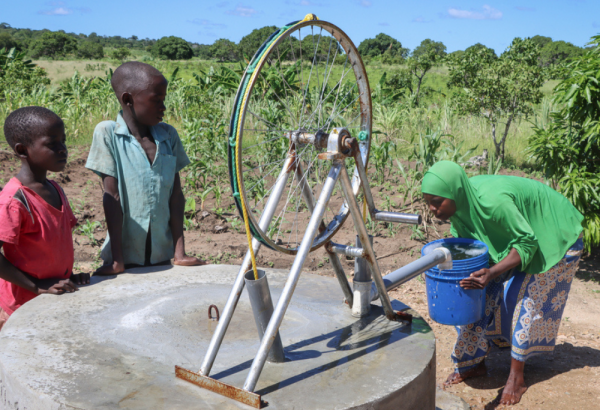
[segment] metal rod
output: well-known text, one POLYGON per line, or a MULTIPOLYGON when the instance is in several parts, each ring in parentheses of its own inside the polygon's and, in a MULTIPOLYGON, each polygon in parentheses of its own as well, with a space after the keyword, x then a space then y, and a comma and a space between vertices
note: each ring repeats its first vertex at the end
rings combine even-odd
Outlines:
MULTIPOLYGON (((439 264, 446 262, 451 261, 451 254, 449 250, 445 248, 438 248, 419 259, 408 264, 397 270, 392 272, 384 277, 383 280, 387 291, 392 290, 406 282, 414 278, 423 272, 439 264)), ((372 300, 378 298, 375 294, 372 300)))
POLYGON ((415 214, 408 214, 393 212, 382 211, 376 210, 374 215, 374 219, 378 221, 392 222, 399 223, 404 223, 409 224, 418 225, 422 223, 422 219, 421 215, 415 214))
POLYGON ((310 220, 301 243, 298 249, 296 257, 292 266, 287 280, 265 333, 258 351, 254 359, 243 387, 247 391, 253 391, 264 366, 268 353, 283 319, 300 276, 303 265, 310 250, 315 237, 336 183, 340 175, 340 170, 344 169, 344 162, 340 160, 335 160, 322 189, 321 193, 310 220))
MULTIPOLYGON (((202 363, 201 368, 199 373, 206 376, 210 374, 211 369, 228 327, 244 287, 244 275, 251 265, 251 260, 250 251, 248 250, 238 272, 227 301, 223 310, 222 316, 218 323, 202 363)), ((281 198, 289 176, 288 170, 294 158, 290 156, 286 160, 276 182, 259 221, 259 227, 264 231, 268 227, 271 222, 276 209, 277 205, 281 198)), ((258 240, 252 239, 252 245, 255 255, 259 251, 261 244, 258 240)))
MULTIPOLYGON (((273 311, 273 305, 268 283, 268 279, 264 270, 257 270, 258 279, 255 281, 254 270, 248 270, 245 274, 245 282, 249 297, 259 337, 259 340, 263 340, 264 332, 271 318, 273 311)), ((268 354, 267 361, 274 363, 281 363, 285 361, 284 348, 278 331, 277 333, 274 342, 268 354)))
POLYGON ((340 174, 340 180, 346 200, 350 210, 351 215, 365 253, 364 259, 368 262, 375 284, 379 292, 381 302, 385 312, 386 316, 389 320, 395 320, 395 315, 385 288, 373 248, 369 240, 368 233, 365 226, 355 197, 352 188, 351 182, 345 167, 342 167, 340 174))
POLYGON ((344 294, 347 303, 349 307, 352 307, 354 302, 353 297, 353 293, 347 278, 345 274, 341 263, 337 254, 331 251, 329 246, 326 246, 325 248, 328 254, 336 276, 344 294))
POLYGON ((364 196, 366 200, 369 211, 372 217, 375 214, 376 210, 369 183, 366 170, 364 166, 360 152, 356 152, 354 156, 356 168, 358 171, 358 173, 362 187, 364 196))
MULTIPOLYGON (((354 247, 330 242, 329 246, 326 246, 326 249, 337 254, 341 254, 347 256, 358 258, 364 256, 364 249, 359 247, 354 247)), ((356 273, 356 268, 355 271, 356 273)))
MULTIPOLYGON (((349 306, 352 306, 353 301, 353 297, 351 289, 338 257, 330 252, 326 243, 326 249, 329 255, 333 268, 349 306)), ((301 188, 304 199, 308 209, 311 214, 314 210, 314 197, 311 189, 303 173, 302 163, 298 160, 296 166, 297 178, 300 184, 302 184, 301 188)), ((326 227, 322 219, 319 228, 320 232, 324 231, 326 227)))

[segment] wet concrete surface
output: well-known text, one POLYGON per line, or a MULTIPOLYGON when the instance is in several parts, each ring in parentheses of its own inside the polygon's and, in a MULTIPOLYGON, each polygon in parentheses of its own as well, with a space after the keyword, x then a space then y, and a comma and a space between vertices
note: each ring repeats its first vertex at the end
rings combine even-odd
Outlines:
MULTIPOLYGON (((175 378, 174 365, 197 372, 217 322, 208 320, 208 306, 214 304, 222 310, 239 267, 226 265, 212 265, 200 267, 161 267, 133 269, 122 275, 92 279, 92 284, 75 293, 60 296, 44 295, 26 304, 14 313, 0 333, 0 405, 12 409, 248 409, 249 407, 175 378)), ((411 325, 387 321, 380 306, 374 306, 370 316, 358 320, 350 315, 337 280, 305 273, 300 280, 280 331, 287 361, 281 364, 267 363, 256 388, 271 409, 435 409, 435 339, 431 328, 416 315, 411 325)), ((237 387, 242 386, 259 345, 257 333, 248 298, 244 291, 210 376, 237 387)), ((275 304, 286 279, 287 271, 266 269, 275 304)), ((408 309, 400 301, 392 301, 396 310, 408 309)))

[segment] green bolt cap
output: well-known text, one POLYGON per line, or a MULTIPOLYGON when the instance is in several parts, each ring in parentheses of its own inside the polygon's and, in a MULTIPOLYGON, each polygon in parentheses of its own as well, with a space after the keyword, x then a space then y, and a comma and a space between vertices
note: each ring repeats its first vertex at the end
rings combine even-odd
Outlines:
POLYGON ((358 135, 358 139, 361 141, 364 141, 368 139, 368 137, 369 133, 366 131, 360 131, 358 135))

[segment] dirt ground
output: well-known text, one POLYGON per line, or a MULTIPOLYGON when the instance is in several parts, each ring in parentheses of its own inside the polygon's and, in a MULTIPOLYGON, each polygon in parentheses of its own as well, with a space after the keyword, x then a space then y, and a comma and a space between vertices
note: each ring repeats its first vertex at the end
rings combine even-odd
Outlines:
MULTIPOLYGON (((525 376, 529 389, 515 409, 577 409, 590 410, 600 408, 600 249, 582 260, 567 303, 554 354, 536 356, 528 361, 525 368, 525 376)), ((74 233, 76 271, 92 272, 100 264, 99 251, 106 232, 102 207, 102 192, 98 177, 84 168, 87 151, 75 148, 70 150, 70 160, 64 172, 49 176, 62 186, 79 221, 74 233)), ((235 231, 225 220, 208 211, 198 213, 194 222, 197 228, 185 232, 187 251, 214 263, 240 264, 247 248, 244 230, 235 231), (215 233, 217 226, 225 227, 224 232, 215 233)), ((387 273, 417 258, 424 243, 444 236, 449 231, 449 224, 438 224, 435 231, 430 228, 428 238, 417 240, 410 226, 402 226, 392 237, 386 229, 381 229, 374 239, 374 246, 382 272, 387 273)), ((510 356, 509 351, 493 351, 488 358, 488 375, 447 389, 464 399, 474 409, 490 409, 503 408, 496 404, 509 372, 510 356)), ((425 318, 434 330, 437 338, 437 379, 440 386, 452 369, 450 354, 457 334, 453 328, 435 323, 428 316, 424 282, 418 278, 391 292, 391 296, 411 306, 425 318)), ((304 270, 321 275, 334 275, 325 250, 319 250, 309 255, 304 270)), ((259 265, 285 269, 291 266, 294 257, 263 249, 258 256, 259 265)), ((20 164, 6 151, 0 150, 0 188, 18 171, 20 164)), ((355 235, 349 220, 336 236, 336 243, 353 244, 355 235)), ((342 258, 342 264, 350 280, 353 274, 354 260, 342 258)), ((207 200, 204 209, 211 210, 211 200, 207 200)), ((225 213, 222 218, 235 216, 225 213)))

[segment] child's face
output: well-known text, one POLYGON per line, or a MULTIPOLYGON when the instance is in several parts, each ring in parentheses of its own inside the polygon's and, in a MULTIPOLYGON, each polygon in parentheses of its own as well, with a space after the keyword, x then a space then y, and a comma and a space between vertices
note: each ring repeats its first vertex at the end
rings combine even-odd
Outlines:
POLYGON ((63 120, 57 119, 55 120, 46 120, 46 124, 40 127, 41 135, 34 138, 32 143, 25 147, 27 160, 31 167, 54 172, 62 172, 67 164, 68 152, 66 145, 66 138, 63 120))
POLYGON ((162 76, 153 76, 146 89, 139 91, 133 95, 133 111, 136 119, 142 124, 150 126, 156 125, 162 121, 166 108, 164 104, 166 96, 168 83, 166 79, 162 76))

